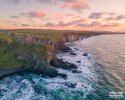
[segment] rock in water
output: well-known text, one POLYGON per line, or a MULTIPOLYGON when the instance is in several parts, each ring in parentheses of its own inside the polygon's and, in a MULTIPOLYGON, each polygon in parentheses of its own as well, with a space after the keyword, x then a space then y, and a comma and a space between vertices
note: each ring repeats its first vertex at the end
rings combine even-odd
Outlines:
POLYGON ((73 69, 77 69, 77 66, 76 65, 71 63, 65 62, 61 59, 60 59, 55 60, 57 61, 53 60, 50 61, 50 65, 51 65, 55 67, 69 70, 73 69))
POLYGON ((78 54, 72 52, 69 54, 73 55, 77 55, 78 54))
POLYGON ((78 48, 74 48, 76 50, 80 50, 78 48))
POLYGON ((81 56, 88 56, 88 53, 85 53, 81 56))
POLYGON ((76 61, 77 63, 81 63, 81 61, 76 61))
POLYGON ((70 88, 75 88, 76 86, 76 84, 70 83, 69 84, 68 82, 64 84, 70 88))

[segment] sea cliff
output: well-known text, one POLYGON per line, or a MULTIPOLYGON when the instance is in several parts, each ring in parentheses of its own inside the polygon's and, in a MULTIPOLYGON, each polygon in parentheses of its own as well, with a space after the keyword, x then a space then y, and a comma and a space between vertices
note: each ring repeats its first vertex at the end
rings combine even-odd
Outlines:
POLYGON ((3 32, 5 33, 0 34, 0 73, 0 77, 6 76, 14 73, 25 72, 31 72, 40 73, 48 75, 52 77, 60 75, 55 69, 54 66, 50 65, 51 60, 52 61, 56 64, 60 63, 56 56, 55 57, 56 50, 65 51, 71 50, 63 44, 66 42, 71 42, 91 36, 99 34, 92 32, 87 33, 81 32, 73 32, 67 33, 69 32, 59 33, 50 33, 47 35, 44 33, 33 35, 35 34, 23 34, 11 33, 7 33, 3 32))

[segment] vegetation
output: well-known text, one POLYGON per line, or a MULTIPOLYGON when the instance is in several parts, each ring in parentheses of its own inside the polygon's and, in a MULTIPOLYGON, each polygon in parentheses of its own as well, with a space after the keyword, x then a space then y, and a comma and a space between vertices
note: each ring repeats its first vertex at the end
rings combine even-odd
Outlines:
POLYGON ((45 51, 46 47, 44 46, 37 46, 33 44, 34 45, 18 44, 10 35, 0 34, 0 67, 4 68, 5 67, 20 67, 27 64, 27 65, 31 65, 33 62, 32 60, 35 53, 38 57, 38 58, 42 60, 45 59, 45 56, 46 52, 45 54, 46 49, 45 51), (19 56, 22 57, 22 61, 21 58, 17 57, 19 56))

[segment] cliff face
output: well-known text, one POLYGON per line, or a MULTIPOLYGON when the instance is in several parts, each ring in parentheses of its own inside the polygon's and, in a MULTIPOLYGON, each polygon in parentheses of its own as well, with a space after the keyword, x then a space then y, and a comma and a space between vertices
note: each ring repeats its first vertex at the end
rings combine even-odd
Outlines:
POLYGON ((55 53, 55 51, 54 42, 52 38, 45 38, 33 36, 27 35, 20 36, 14 35, 12 36, 16 42, 17 43, 20 45, 25 45, 30 48, 25 48, 30 51, 30 49, 34 50, 33 52, 36 53, 34 52, 38 53, 36 55, 35 53, 33 57, 38 58, 37 55, 41 56, 39 55, 41 55, 42 59, 42 62, 46 64, 49 64, 49 62, 53 57, 54 59, 55 53), (36 50, 38 51, 34 51, 37 49, 40 49, 40 51, 36 50))
POLYGON ((83 38, 84 35, 78 34, 63 34, 63 35, 60 39, 55 42, 55 47, 58 51, 58 48, 60 50, 62 50, 65 51, 70 49, 63 44, 66 42, 72 42, 83 38))
POLYGON ((1 55, 0 62, 0 73, 4 70, 4 74, 2 75, 11 74, 13 72, 25 70, 30 70, 36 72, 45 73, 49 73, 49 74, 53 72, 54 71, 56 73, 53 69, 54 68, 50 67, 49 63, 51 59, 55 58, 55 50, 54 45, 52 39, 48 38, 45 39, 45 38, 38 37, 26 35, 20 35, 22 36, 16 35, 2 35, 4 36, 0 36, 0 57, 1 55), (11 70, 9 74, 9 72, 8 69, 11 70), (7 73, 5 73, 6 70, 7 73), (17 69, 19 70, 14 70, 17 69))
POLYGON ((61 50, 65 50, 63 51, 68 50, 70 49, 63 44, 66 42, 72 42, 76 41, 80 39, 86 38, 91 36, 100 35, 100 33, 90 32, 86 33, 88 32, 84 33, 83 31, 83 33, 81 32, 79 33, 66 33, 61 36, 63 37, 60 37, 57 41, 56 39, 55 46, 56 50, 60 49, 61 50))

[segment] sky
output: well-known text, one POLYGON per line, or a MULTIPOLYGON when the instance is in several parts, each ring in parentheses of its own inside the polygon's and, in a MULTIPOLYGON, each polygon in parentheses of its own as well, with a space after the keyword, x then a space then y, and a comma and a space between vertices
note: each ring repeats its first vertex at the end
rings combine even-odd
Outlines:
POLYGON ((125 32, 125 0, 0 0, 0 29, 24 29, 26 28, 31 29, 48 29, 67 30, 76 30, 95 31, 106 31, 121 32, 125 32))

